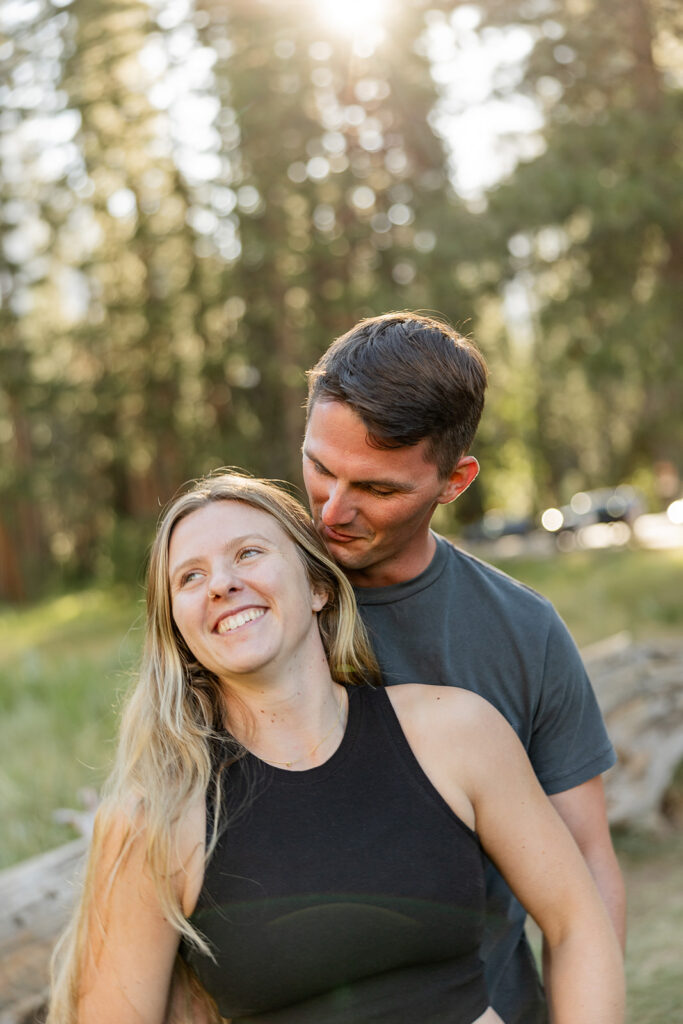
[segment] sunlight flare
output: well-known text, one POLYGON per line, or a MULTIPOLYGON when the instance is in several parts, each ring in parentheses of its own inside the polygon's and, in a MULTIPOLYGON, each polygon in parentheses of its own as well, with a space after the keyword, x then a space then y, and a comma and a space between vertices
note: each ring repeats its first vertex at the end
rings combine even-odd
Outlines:
POLYGON ((387 7, 387 0, 318 0, 316 6, 327 23, 336 30, 349 34, 356 34, 380 23, 385 15, 387 7))

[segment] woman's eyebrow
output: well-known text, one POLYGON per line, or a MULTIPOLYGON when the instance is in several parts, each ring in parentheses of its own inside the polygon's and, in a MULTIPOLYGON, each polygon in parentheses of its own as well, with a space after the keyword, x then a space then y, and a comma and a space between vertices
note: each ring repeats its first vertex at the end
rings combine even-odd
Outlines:
POLYGON ((179 573, 181 573, 185 568, 191 564, 202 561, 201 556, 191 556, 175 566, 169 568, 169 578, 171 581, 175 579, 179 573))
MULTIPOLYGON (((272 539, 258 533, 250 533, 231 538, 224 546, 224 552, 228 553, 231 549, 239 547, 246 542, 253 541, 258 541, 262 543, 273 544, 272 539)), ((205 557, 204 555, 192 555, 185 559, 181 562, 169 569, 169 579, 172 580, 189 565, 202 562, 205 557)))

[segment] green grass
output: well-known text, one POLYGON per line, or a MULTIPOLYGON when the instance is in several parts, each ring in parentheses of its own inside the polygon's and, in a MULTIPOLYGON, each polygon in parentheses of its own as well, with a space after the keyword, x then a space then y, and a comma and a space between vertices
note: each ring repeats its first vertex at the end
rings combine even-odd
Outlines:
POLYGON ((126 591, 103 591, 91 589, 27 608, 0 611, 0 748, 3 752, 0 770, 0 820, 4 821, 0 843, 0 868, 74 837, 70 827, 53 823, 52 814, 57 807, 79 808, 78 789, 85 786, 99 787, 111 759, 117 705, 127 685, 140 645, 140 609, 138 599, 126 591))
POLYGON ((647 836, 624 835, 616 838, 616 845, 626 884, 629 908, 629 929, 626 962, 628 993, 628 1024, 667 1024, 680 1018, 683 1001, 683 963, 680 952, 681 936, 683 932, 683 833, 679 832, 656 842, 647 836))

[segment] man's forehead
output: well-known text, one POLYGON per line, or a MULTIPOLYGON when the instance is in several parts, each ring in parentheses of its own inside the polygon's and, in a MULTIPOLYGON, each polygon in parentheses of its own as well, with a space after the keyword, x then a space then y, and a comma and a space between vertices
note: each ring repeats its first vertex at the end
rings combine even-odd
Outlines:
POLYGON ((424 440, 415 445, 383 448, 374 443, 364 423, 351 407, 342 402, 316 402, 309 417, 303 445, 304 456, 309 458, 338 475, 352 476, 358 481, 381 483, 395 482, 395 473, 404 476, 433 463, 427 456, 428 443, 424 440))

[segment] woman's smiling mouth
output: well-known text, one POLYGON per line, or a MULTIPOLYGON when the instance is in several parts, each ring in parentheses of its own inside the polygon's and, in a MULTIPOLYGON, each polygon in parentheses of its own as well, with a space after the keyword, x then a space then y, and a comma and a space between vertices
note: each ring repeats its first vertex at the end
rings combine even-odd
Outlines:
POLYGON ((261 617, 265 614, 266 609, 254 607, 245 609, 224 617, 216 624, 215 631, 219 634, 225 634, 261 617))

